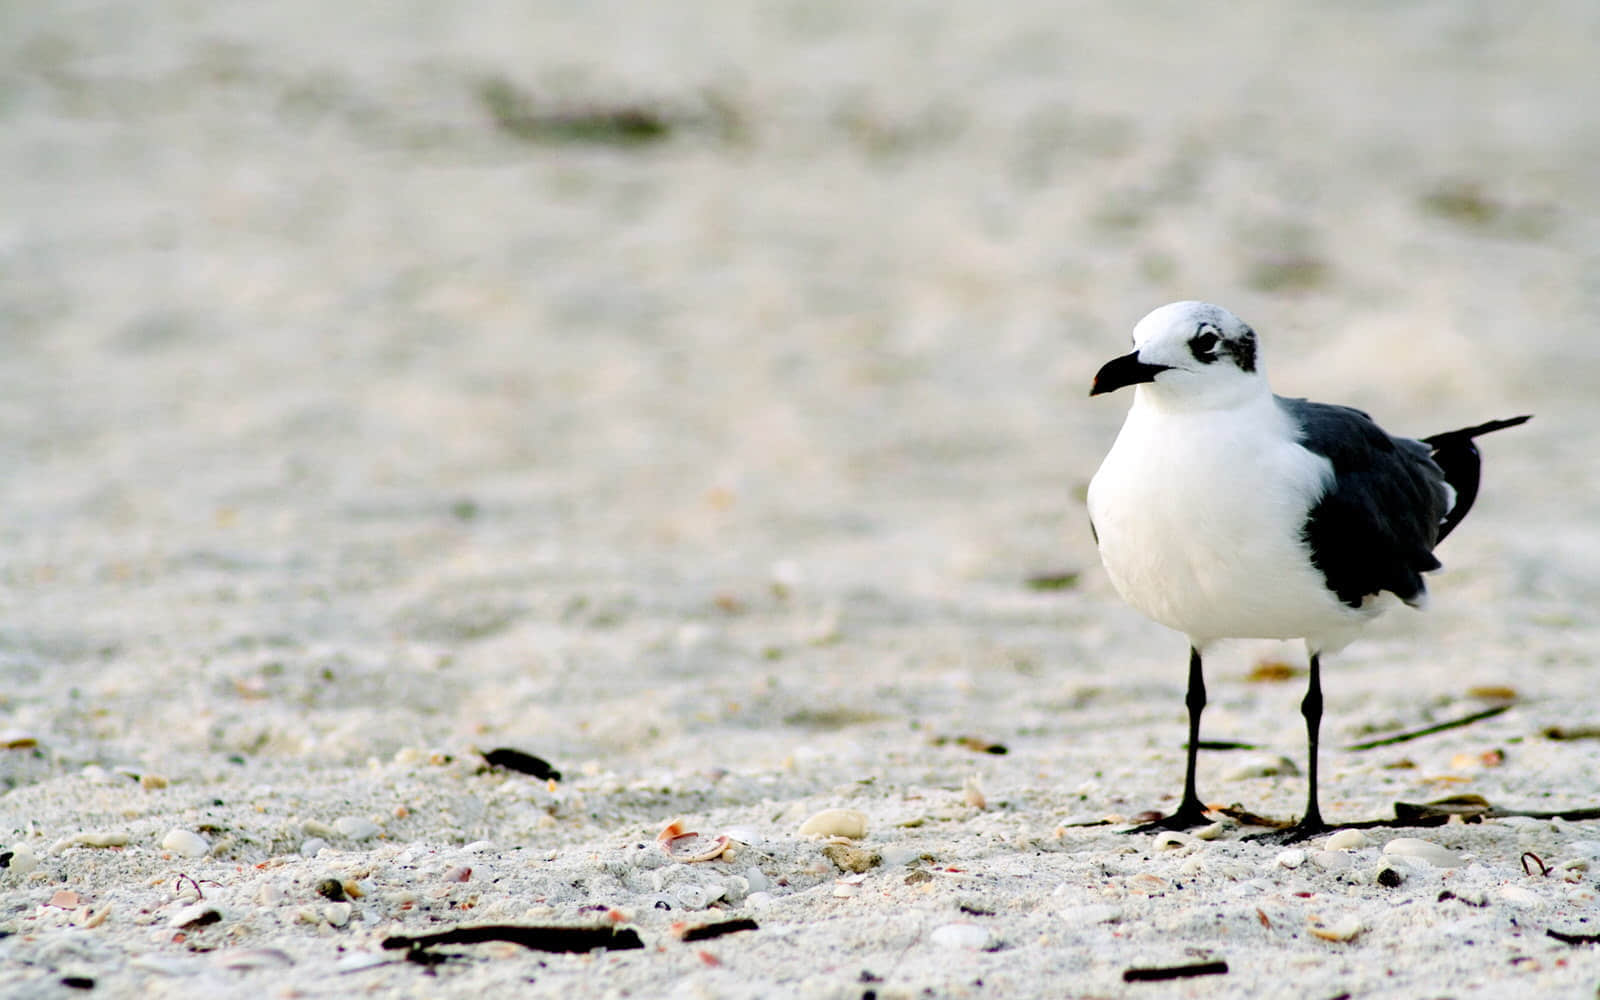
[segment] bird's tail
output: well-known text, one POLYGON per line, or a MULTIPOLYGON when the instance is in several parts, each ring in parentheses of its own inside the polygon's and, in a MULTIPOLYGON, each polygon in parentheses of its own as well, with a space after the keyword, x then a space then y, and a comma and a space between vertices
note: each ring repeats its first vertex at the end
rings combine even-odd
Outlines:
POLYGON ((1531 414, 1492 421, 1475 426, 1438 434, 1421 439, 1429 446, 1433 460, 1441 469, 1447 482, 1455 492, 1455 501, 1442 520, 1437 540, 1442 541, 1466 515, 1472 506, 1479 490, 1481 457, 1473 439, 1477 436, 1523 424, 1530 419, 1531 414))

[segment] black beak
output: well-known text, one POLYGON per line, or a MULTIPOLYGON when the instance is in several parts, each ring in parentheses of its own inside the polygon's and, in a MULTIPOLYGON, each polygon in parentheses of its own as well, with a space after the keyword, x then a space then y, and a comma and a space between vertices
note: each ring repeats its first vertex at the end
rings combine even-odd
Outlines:
POLYGON ((1170 366, 1143 363, 1138 357, 1139 352, 1135 351, 1114 359, 1103 366, 1096 375, 1091 388, 1090 396, 1110 392, 1131 385, 1152 382, 1160 372, 1169 370, 1170 366))

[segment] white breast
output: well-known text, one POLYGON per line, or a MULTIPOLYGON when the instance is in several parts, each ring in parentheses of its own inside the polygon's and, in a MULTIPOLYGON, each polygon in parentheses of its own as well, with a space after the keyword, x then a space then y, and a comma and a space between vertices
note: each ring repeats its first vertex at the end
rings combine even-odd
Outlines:
POLYGON ((1088 502, 1104 565, 1116 589, 1129 604, 1160 623, 1185 633, 1197 647, 1219 638, 1306 638, 1319 648, 1337 648, 1364 621, 1382 608, 1350 609, 1328 591, 1301 535, 1306 515, 1332 478, 1331 463, 1295 443, 1293 427, 1268 393, 1240 408, 1172 412, 1138 396, 1116 441, 1090 485, 1088 502))

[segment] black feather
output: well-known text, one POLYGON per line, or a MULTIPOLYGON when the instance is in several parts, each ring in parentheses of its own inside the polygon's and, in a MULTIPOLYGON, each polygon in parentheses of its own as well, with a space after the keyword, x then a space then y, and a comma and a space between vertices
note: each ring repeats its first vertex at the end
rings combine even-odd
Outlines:
POLYGON ((1331 461, 1334 481, 1309 512, 1302 530, 1314 566, 1323 574, 1326 585, 1346 606, 1360 607, 1365 598, 1386 591, 1414 604, 1426 590, 1422 575, 1441 566, 1432 554, 1447 510, 1446 476, 1422 442, 1389 436, 1364 413, 1356 409, 1278 397, 1278 402, 1301 427, 1300 444, 1331 461))

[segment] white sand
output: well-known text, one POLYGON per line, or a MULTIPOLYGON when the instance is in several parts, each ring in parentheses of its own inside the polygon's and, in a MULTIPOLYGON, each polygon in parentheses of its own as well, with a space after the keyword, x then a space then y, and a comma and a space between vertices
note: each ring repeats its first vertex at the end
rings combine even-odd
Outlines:
MULTIPOLYGON (((1184 642, 1120 605, 1097 568, 1080 496, 1128 401, 1086 398, 1089 378, 1149 307, 1185 296, 1219 300, 1258 327, 1278 390, 1367 406, 1392 430, 1420 434, 1531 410, 1534 423, 1490 439, 1480 505, 1444 549, 1430 613, 1398 613, 1329 665, 1323 810, 1336 821, 1384 816, 1392 803, 1474 793, 1508 809, 1600 806, 1600 742, 1544 738, 1595 719, 1600 492, 1595 436, 1600 365, 1600 89, 1590 2, 1511 7, 1246 5, 1228 16, 1195 5, 765 4, 11 4, 0 43, 0 737, 0 851, 0 996, 70 995, 64 976, 93 979, 97 996, 453 996, 1593 996, 1600 956, 1544 932, 1599 932, 1600 824, 1509 820, 1371 835, 1371 845, 1289 866, 1238 830, 1177 850, 1074 823, 1172 804, 1182 771, 1184 642), (488 78, 565 105, 643 104, 686 122, 665 142, 635 148, 527 141, 495 125, 481 93, 488 78), (484 922, 592 924, 614 909, 648 947, 577 957, 474 944, 433 972, 380 951, 382 938, 484 922), (853 884, 795 830, 813 812, 836 805, 865 812, 878 865, 853 884), (1498 718, 1392 748, 1346 753, 1342 745, 1475 711, 1483 685, 1513 686, 1517 704, 1498 718), (672 864, 653 837, 678 815, 693 829, 751 840, 730 861, 672 864), (1378 885, 1383 841, 1413 834, 1461 853, 1449 868, 1393 862, 1404 884, 1378 885), (473 750, 502 744, 543 755, 566 773, 558 784, 483 772, 473 750), (1123 969, 1216 959, 1228 975, 1125 986, 1123 969), (670 925, 750 915, 760 930, 683 945, 670 925), (179 932, 190 877, 222 919, 179 932), (190 859, 160 846, 174 827, 205 837, 211 855, 190 859), (331 876, 365 892, 346 909, 312 891, 331 876), (1070 568, 1078 587, 1037 593, 1024 578, 1070 568), (964 734, 1004 743, 1003 757, 935 741, 964 734), (338 834, 341 817, 377 824, 369 840, 338 834), (1526 876, 1524 850, 1558 870, 1526 876), (67 846, 87 832, 124 846, 67 846)), ((1201 794, 1287 818, 1301 805, 1300 777, 1246 777, 1250 764, 1302 759, 1298 685, 1247 682, 1252 664, 1296 650, 1243 643, 1211 663, 1206 735, 1267 748, 1204 757, 1201 794)))

